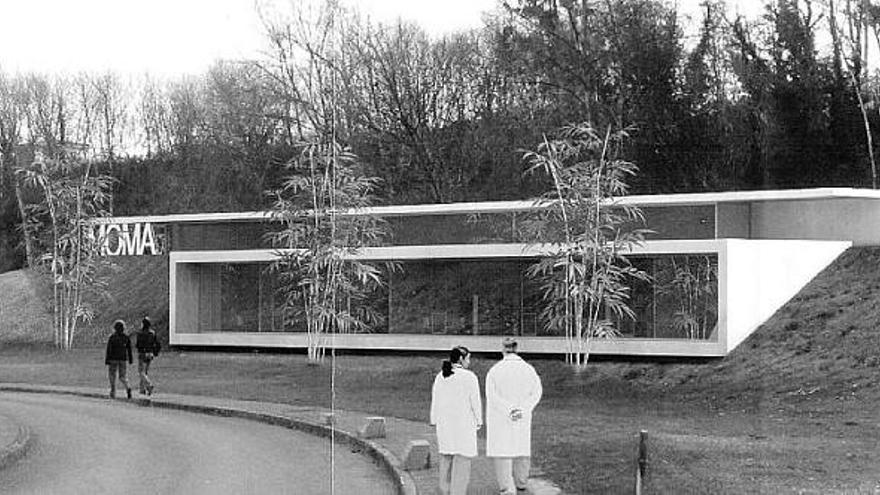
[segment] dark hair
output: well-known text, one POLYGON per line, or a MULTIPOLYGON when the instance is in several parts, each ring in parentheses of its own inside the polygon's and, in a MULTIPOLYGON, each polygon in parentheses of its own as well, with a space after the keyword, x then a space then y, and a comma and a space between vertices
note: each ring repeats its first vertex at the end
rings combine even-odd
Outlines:
POLYGON ((147 330, 152 327, 151 326, 151 321, 149 317, 145 316, 142 321, 142 330, 147 330))
POLYGON ((124 331, 124 329, 125 325, 123 320, 116 320, 114 323, 114 329, 117 333, 120 332, 124 331))
POLYGON ((444 378, 451 376, 453 374, 452 365, 455 363, 459 363, 462 359, 470 354, 469 350, 463 346, 455 346, 450 352, 449 359, 443 361, 441 370, 444 378))

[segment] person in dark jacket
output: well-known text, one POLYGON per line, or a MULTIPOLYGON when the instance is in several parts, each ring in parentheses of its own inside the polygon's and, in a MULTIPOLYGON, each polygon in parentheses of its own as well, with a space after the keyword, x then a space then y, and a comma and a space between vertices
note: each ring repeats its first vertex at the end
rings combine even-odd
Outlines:
POLYGON ((132 393, 127 378, 127 367, 133 360, 131 342, 128 336, 124 333, 125 327, 125 323, 121 320, 117 320, 114 324, 114 333, 109 337, 106 350, 105 363, 108 367, 108 373, 110 384, 110 398, 115 398, 116 390, 116 380, 117 374, 119 379, 126 388, 127 398, 131 399, 132 393))
POLYGON ((152 323, 149 317, 144 317, 142 323, 142 328, 136 335, 136 347, 138 354, 138 370, 140 379, 139 386, 140 394, 152 395, 154 386, 148 375, 150 365, 153 359, 159 355, 161 347, 155 332, 152 327, 152 323))

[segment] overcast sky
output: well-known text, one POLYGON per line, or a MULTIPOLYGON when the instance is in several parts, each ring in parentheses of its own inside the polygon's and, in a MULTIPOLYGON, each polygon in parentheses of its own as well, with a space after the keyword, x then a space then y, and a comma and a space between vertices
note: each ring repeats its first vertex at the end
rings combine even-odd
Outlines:
MULTIPOLYGON (((201 73, 217 59, 253 58, 262 45, 261 29, 254 0, 0 0, 0 68, 8 72, 44 72, 113 71, 121 73, 149 73, 170 76, 183 73, 201 73)), ((353 5, 376 21, 390 22, 399 17, 417 22, 434 35, 480 26, 482 12, 494 9, 497 0, 342 0, 353 5)), ((682 11, 695 13, 699 0, 678 0, 682 11)), ((760 3, 755 0, 740 0, 745 6, 738 9, 753 12, 760 3)), ((259 0, 286 6, 289 0, 259 0)))

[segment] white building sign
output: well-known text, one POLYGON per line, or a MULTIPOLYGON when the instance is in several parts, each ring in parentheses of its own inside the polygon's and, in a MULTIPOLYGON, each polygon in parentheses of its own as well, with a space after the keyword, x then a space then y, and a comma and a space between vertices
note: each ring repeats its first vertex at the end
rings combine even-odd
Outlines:
POLYGON ((101 254, 105 256, 123 256, 160 255, 161 251, 156 234, 151 223, 144 223, 122 224, 102 224, 96 227, 96 234, 101 243, 101 254))

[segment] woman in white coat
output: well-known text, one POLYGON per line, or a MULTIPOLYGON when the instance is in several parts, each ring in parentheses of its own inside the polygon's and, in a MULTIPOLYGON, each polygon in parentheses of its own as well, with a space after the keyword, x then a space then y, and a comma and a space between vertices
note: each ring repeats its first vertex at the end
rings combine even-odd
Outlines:
POLYGON ((471 459, 477 455, 477 431, 482 425, 482 407, 478 380, 475 374, 467 369, 470 363, 470 353, 467 348, 459 346, 450 350, 450 359, 443 362, 442 369, 433 382, 430 418, 431 425, 436 425, 438 448, 440 456, 440 471, 439 488, 444 495, 465 495, 469 481, 471 468, 471 459))

